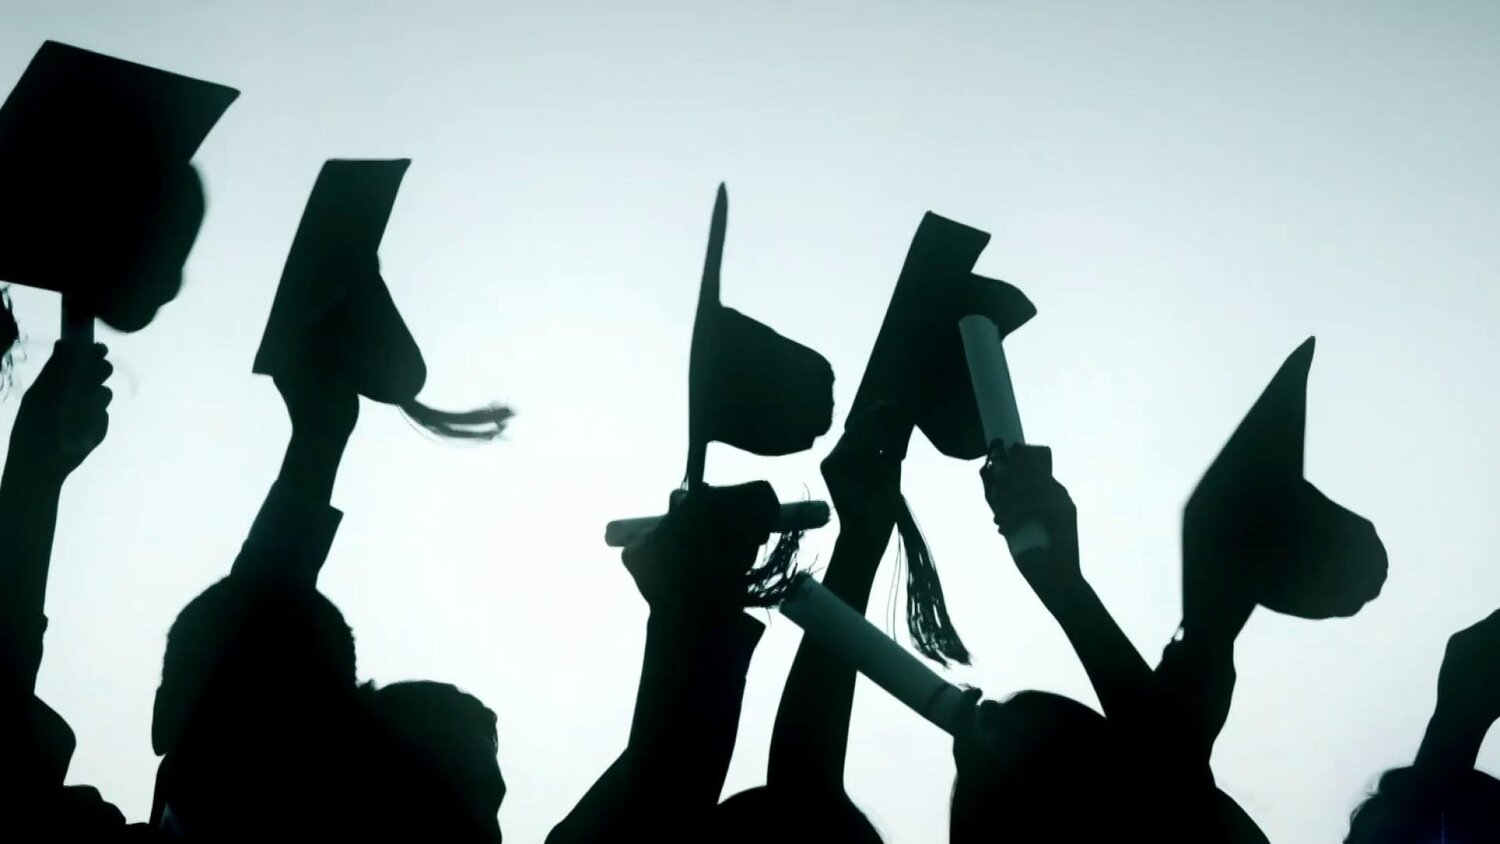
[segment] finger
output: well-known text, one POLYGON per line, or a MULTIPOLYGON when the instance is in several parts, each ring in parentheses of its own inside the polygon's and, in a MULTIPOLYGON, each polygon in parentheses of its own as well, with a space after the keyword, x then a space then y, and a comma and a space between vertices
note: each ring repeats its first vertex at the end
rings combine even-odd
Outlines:
POLYGON ((101 386, 89 392, 88 407, 97 411, 102 412, 107 409, 112 401, 113 393, 110 388, 101 386))
POLYGON ((90 354, 86 359, 81 368, 80 380, 89 385, 103 384, 114 371, 113 365, 103 357, 90 354))

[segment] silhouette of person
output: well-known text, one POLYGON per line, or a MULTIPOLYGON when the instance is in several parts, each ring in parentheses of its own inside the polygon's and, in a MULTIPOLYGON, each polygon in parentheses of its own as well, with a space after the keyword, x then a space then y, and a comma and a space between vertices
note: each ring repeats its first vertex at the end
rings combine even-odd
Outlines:
MULTIPOLYGON (((1022 444, 1008 448, 997 445, 981 471, 985 494, 1001 533, 1008 535, 1031 523, 1043 525, 1051 541, 1013 557, 1019 572, 1060 625, 1080 659, 1104 711, 1104 717, 1063 698, 1034 699, 1022 709, 1033 742, 1041 735, 1058 744, 1061 760, 1089 760, 1085 767, 1112 772, 1083 789, 1084 779, 1056 778, 1065 803, 1095 802, 1106 807, 1116 836, 1122 827, 1118 819, 1127 817, 1153 836, 1176 840, 1260 841, 1265 837, 1214 784, 1207 753, 1199 722, 1183 724, 1185 708, 1176 688, 1151 670, 1082 575, 1078 550, 1077 511, 1066 489, 1053 477, 1050 449, 1022 444), (1174 797, 1167 811, 1142 814, 1131 809, 1160 801, 1145 792, 1130 793, 1144 779, 1174 797)), ((1052 794, 1031 794, 1025 802, 1030 818, 1043 825, 1052 794)), ((997 710, 981 704, 978 735, 995 732, 994 719, 1017 698, 997 710)), ((1048 779, 1034 776, 1027 788, 1043 788, 1048 779)), ((998 805, 996 797, 975 803, 990 808, 998 805)), ((960 761, 967 753, 956 749, 960 761)))
POLYGON ((329 504, 341 457, 358 419, 360 395, 340 364, 333 334, 316 321, 308 329, 280 341, 292 350, 273 378, 291 417, 292 431, 281 468, 229 576, 206 589, 182 611, 170 630, 153 719, 153 746, 162 756, 152 824, 191 840, 251 840, 260 837, 341 840, 361 831, 419 839, 498 842, 500 837, 496 815, 505 790, 496 761, 495 714, 451 685, 423 682, 403 683, 380 689, 357 686, 354 636, 337 608, 315 588, 342 515, 329 504))
POLYGON ((1418 844, 1435 840, 1452 844, 1500 840, 1500 780, 1474 767, 1486 734, 1500 715, 1500 665, 1495 655, 1500 652, 1500 610, 1452 636, 1447 646, 1438 679, 1437 702, 1412 765, 1382 774, 1374 793, 1352 815, 1347 844, 1418 844))
POLYGON ((279 472, 228 575, 188 603, 170 628, 153 712, 152 745, 162 758, 151 824, 189 840, 328 839, 348 836, 370 796, 360 776, 370 749, 358 704, 354 638, 338 608, 316 590, 316 580, 342 516, 329 504, 341 456, 358 419, 358 396, 350 385, 318 361, 327 351, 314 331, 303 339, 304 366, 288 368, 274 380, 290 415, 292 431, 279 472))
POLYGON ((765 625, 743 613, 750 573, 776 519, 779 504, 768 483, 717 488, 701 485, 685 495, 674 495, 671 510, 646 537, 626 548, 621 556, 650 608, 645 651, 627 747, 548 836, 548 843, 713 838, 705 833, 721 794, 735 742, 746 672, 765 625))
POLYGON ((12 432, 0 489, 0 535, 6 538, 0 559, 0 807, 9 829, 25 840, 105 840, 126 830, 123 815, 90 787, 62 785, 75 747, 75 736, 61 716, 34 695, 46 628, 45 593, 62 489, 67 479, 106 437, 111 392, 104 384, 112 371, 104 345, 71 340, 59 341, 35 381, 23 396, 12 432))
MULTIPOLYGON (((725 801, 716 814, 717 832, 726 840, 756 840, 880 842, 881 838, 874 826, 846 795, 844 777, 856 673, 852 665, 803 636, 780 700, 771 741, 766 786, 737 794, 725 801)), ((823 586, 856 611, 864 613, 882 557, 894 531, 901 502, 899 486, 904 439, 909 433, 887 403, 875 403, 849 420, 842 438, 820 466, 839 517, 839 531, 832 557, 822 579, 823 586)))
POLYGON ((430 681, 403 681, 371 691, 364 699, 383 755, 377 769, 385 773, 377 786, 383 834, 393 840, 500 843, 502 837, 497 815, 507 790, 497 762, 497 716, 477 698, 449 684, 430 681))

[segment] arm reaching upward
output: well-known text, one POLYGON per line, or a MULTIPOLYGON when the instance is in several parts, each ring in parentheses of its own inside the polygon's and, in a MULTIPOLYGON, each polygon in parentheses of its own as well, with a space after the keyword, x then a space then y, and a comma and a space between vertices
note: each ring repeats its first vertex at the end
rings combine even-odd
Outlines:
POLYGON ((1066 490, 1053 476, 1049 449, 1019 445, 1006 453, 994 452, 981 471, 987 497, 1002 534, 1030 524, 1041 524, 1051 543, 1022 552, 1015 560, 1018 569, 1063 629, 1087 673, 1111 725, 1138 758, 1145 761, 1155 782, 1178 799, 1175 824, 1191 840, 1260 842, 1266 839, 1244 812, 1216 788, 1208 764, 1208 752, 1223 720, 1214 713, 1227 713, 1234 668, 1222 648, 1231 646, 1243 618, 1236 625, 1224 603, 1225 613, 1190 639, 1175 644, 1163 666, 1154 674, 1080 573, 1076 508, 1066 490))
POLYGON ((287 373, 275 377, 275 384, 288 410, 292 431, 281 467, 232 570, 233 574, 288 574, 313 586, 327 555, 342 514, 331 506, 332 491, 341 460, 358 418, 358 396, 351 384, 331 367, 319 366, 315 356, 307 353, 304 366, 289 367, 287 373))
POLYGON ((764 626, 744 614, 745 578, 776 517, 779 504, 767 483, 716 489, 705 486, 684 497, 646 538, 624 550, 625 563, 651 608, 645 652, 628 746, 548 837, 549 844, 657 839, 686 841, 701 835, 718 800, 733 750, 746 672, 764 626))
POLYGON ((1047 546, 1029 549, 1014 560, 1019 571, 1060 625, 1082 663, 1109 719, 1140 718, 1149 710, 1153 684, 1151 670, 1081 574, 1078 548, 1077 511, 1066 489, 1053 476, 1049 448, 1023 445, 1012 448, 1008 453, 994 452, 981 470, 986 496, 1001 534, 1035 522, 1043 525, 1052 540, 1047 546))
POLYGON ((107 408, 112 394, 104 383, 112 371, 104 345, 60 341, 32 387, 26 392, 17 415, 0 488, 0 536, 6 537, 6 550, 0 561, 0 680, 6 695, 31 695, 41 657, 45 594, 61 491, 66 479, 104 438, 108 425, 107 408), (61 434, 65 429, 81 436, 70 436, 66 445, 61 434))
POLYGON ((0 803, 42 817, 61 811, 77 834, 97 822, 99 831, 123 825, 123 816, 91 790, 62 787, 74 747, 74 735, 63 718, 35 696, 35 684, 43 653, 43 637, 46 627, 45 596, 61 492, 65 480, 103 440, 108 426, 107 408, 112 394, 104 384, 112 370, 104 346, 66 340, 60 342, 23 399, 12 432, 4 472, 0 479, 0 536, 5 537, 5 550, 0 556, 0 749, 0 803))
POLYGON ((1437 702, 1412 766, 1389 771, 1381 777, 1377 792, 1354 813, 1346 841, 1355 844, 1436 840, 1440 834, 1450 835, 1452 840, 1494 840, 1500 816, 1495 810, 1500 783, 1474 768, 1487 733, 1500 714, 1500 611, 1450 637, 1439 674, 1437 702))
MULTIPOLYGON (((892 534, 900 501, 901 443, 886 405, 877 405, 864 418, 853 419, 832 453, 823 461, 822 470, 839 518, 839 534, 822 583, 825 588, 861 615, 865 612, 876 573, 892 534)), ((800 643, 778 707, 771 743, 767 779, 772 788, 842 793, 856 670, 805 636, 800 643)))

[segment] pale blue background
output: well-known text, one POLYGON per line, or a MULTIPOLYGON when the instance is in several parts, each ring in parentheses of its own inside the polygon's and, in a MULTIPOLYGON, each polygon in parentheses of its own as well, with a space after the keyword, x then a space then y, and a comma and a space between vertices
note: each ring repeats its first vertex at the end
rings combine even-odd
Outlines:
MULTIPOLYGON (((1178 620, 1177 519, 1192 484, 1285 355, 1309 333, 1320 337, 1309 395, 1308 474, 1330 495, 1376 520, 1393 560, 1386 593, 1354 621, 1315 624, 1260 613, 1241 639, 1239 693, 1214 769, 1275 842, 1333 842, 1375 774, 1409 759, 1426 721, 1445 637, 1500 605, 1497 355, 1499 5, 1478 2, 1038 3, 371 3, 5 0, 0 27, 0 88, 17 78, 41 40, 53 38, 232 84, 245 91, 200 153, 211 205, 183 295, 146 334, 107 337, 119 366, 110 438, 67 488, 48 607, 53 619, 41 687, 80 737, 71 779, 97 785, 137 820, 146 814, 154 768, 147 727, 166 627, 185 600, 225 571, 278 464, 288 427, 273 388, 248 368, 307 191, 324 157, 413 157, 384 248, 386 276, 432 366, 427 399, 451 407, 504 397, 521 411, 507 442, 474 451, 427 443, 390 408, 366 405, 334 499, 347 513, 325 580, 357 631, 362 675, 385 681, 426 675, 456 681, 500 713, 501 758, 512 789, 500 816, 512 841, 539 841, 624 742, 636 676, 645 610, 601 535, 608 518, 657 511, 682 474, 687 341, 713 192, 726 179, 732 195, 724 300, 821 349, 836 365, 840 408, 850 401, 913 229, 929 208, 995 234, 978 269, 1023 286, 1041 310, 1010 346, 1027 433, 1050 446, 1080 508, 1087 576, 1153 662, 1178 620)), ((960 630, 979 659, 956 677, 996 696, 1033 686, 1094 700, 1067 643, 1015 573, 982 505, 974 466, 941 459, 922 441, 907 460, 905 486, 938 558, 960 630)), ((952 767, 941 734, 865 686, 856 700, 848 786, 893 842, 943 842, 952 767)), ((798 635, 775 619, 753 666, 731 792, 760 781, 776 701, 798 635)), ((806 455, 773 462, 715 450, 710 481, 770 477, 785 497, 824 494, 816 467, 831 438, 806 455)), ((18 290, 16 307, 32 342, 19 379, 29 381, 55 332, 56 298, 18 290)), ((888 624, 887 598, 885 569, 870 616, 888 624)), ((831 529, 806 545, 826 559, 831 529)), ((1500 768, 1493 739, 1481 762, 1500 768)))

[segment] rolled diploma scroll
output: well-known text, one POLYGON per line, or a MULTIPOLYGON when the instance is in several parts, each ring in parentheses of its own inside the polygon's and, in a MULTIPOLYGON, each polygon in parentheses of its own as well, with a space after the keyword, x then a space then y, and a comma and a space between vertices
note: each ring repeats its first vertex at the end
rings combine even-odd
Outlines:
MULTIPOLYGON (((70 301, 66 294, 62 297, 61 314, 61 337, 65 340, 75 341, 84 345, 91 345, 94 341, 94 332, 95 322, 92 314, 80 307, 76 301, 70 301)), ((86 442, 82 436, 76 429, 76 425, 70 424, 71 414, 64 414, 60 435, 63 448, 68 452, 75 455, 86 454, 94 444, 86 442)))
MULTIPOLYGON (((783 533, 810 530, 827 525, 830 519, 830 510, 827 503, 819 501, 806 501, 781 505, 774 532, 783 533)), ((627 547, 647 535, 664 516, 654 516, 622 519, 609 522, 606 527, 605 540, 608 547, 627 547)))
MULTIPOLYGON (((978 411, 986 442, 992 445, 998 440, 1007 447, 1025 443, 1018 408, 998 328, 986 316, 972 315, 959 319, 959 328, 964 346, 978 411)), ((1034 522, 1024 524, 1011 531, 1005 538, 1013 556, 1051 545, 1045 526, 1034 522)))
POLYGON ((780 611, 822 647, 847 663, 901 702, 949 734, 955 734, 965 708, 960 689, 939 676, 920 659, 902 647, 811 577, 803 574, 779 607, 780 611))

